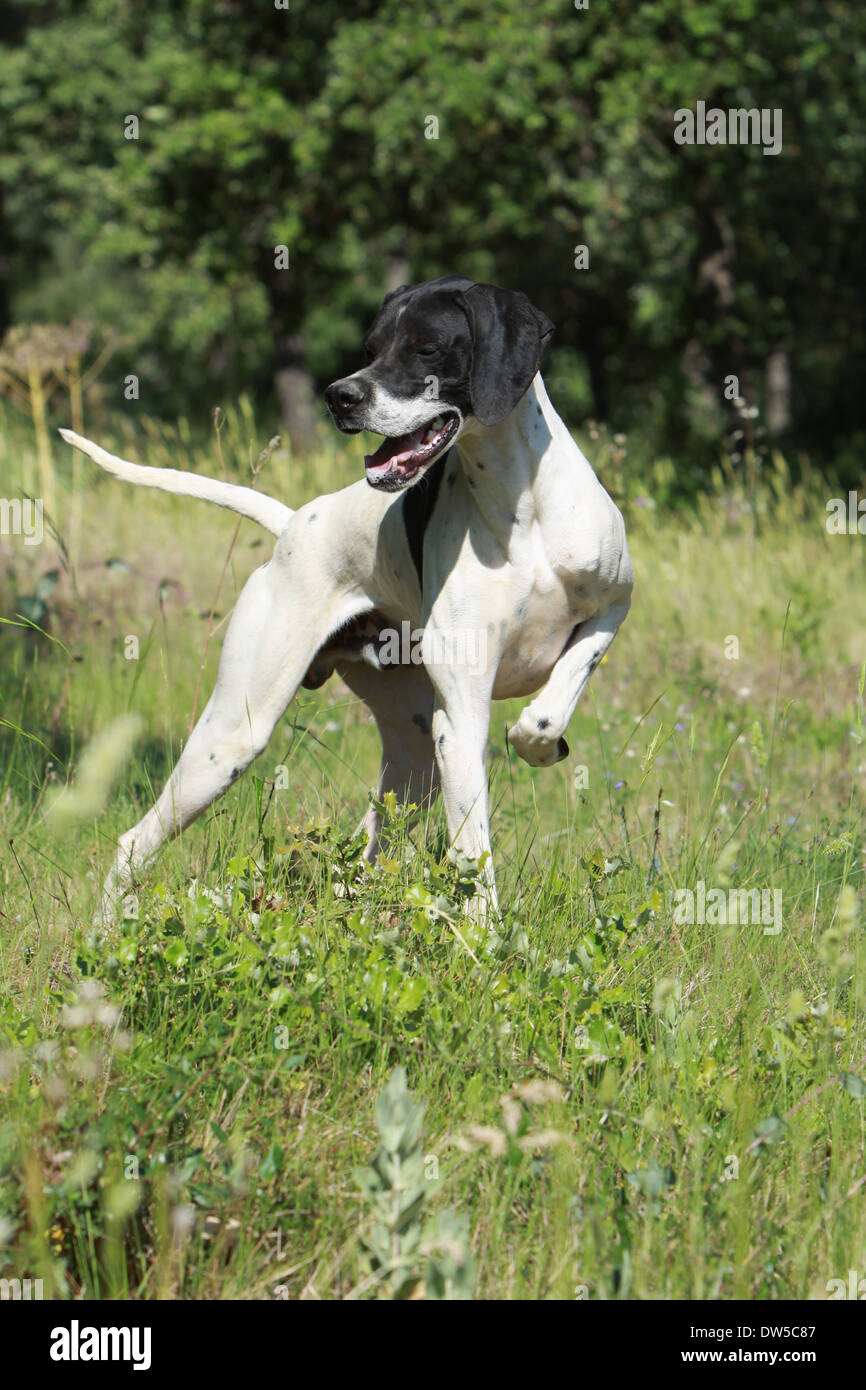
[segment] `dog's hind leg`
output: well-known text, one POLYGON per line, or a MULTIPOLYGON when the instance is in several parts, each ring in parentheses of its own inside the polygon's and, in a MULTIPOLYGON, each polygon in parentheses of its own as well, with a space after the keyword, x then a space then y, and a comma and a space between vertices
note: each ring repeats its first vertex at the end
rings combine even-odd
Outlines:
MULTIPOLYGON (((351 690, 365 702, 375 717, 382 743, 382 762, 377 794, 379 801, 388 792, 394 792, 398 803, 413 803, 419 808, 414 819, 431 805, 438 792, 438 776, 432 738, 433 689, 423 666, 407 665, 388 667, 378 670, 358 663, 338 667, 342 677, 351 690)), ((371 805, 359 828, 365 830, 368 838, 363 857, 373 863, 381 846, 382 836, 381 814, 375 806, 371 805)))
POLYGON ((298 688, 312 660, 328 633, 359 611, 359 599, 334 590, 332 581, 306 559, 292 564, 287 542, 279 541, 273 559, 250 577, 238 601, 224 642, 215 689, 159 799, 141 821, 120 839, 115 860, 103 892, 102 920, 113 920, 118 902, 130 888, 137 873, 166 841, 182 832, 234 782, 267 745, 276 724, 298 688))

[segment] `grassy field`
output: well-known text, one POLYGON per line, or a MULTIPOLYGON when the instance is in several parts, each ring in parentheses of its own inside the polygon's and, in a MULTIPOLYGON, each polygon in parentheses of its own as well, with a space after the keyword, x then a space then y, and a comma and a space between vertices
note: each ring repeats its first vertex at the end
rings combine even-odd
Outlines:
MULTIPOLYGON (((746 485, 722 462, 704 498, 688 511, 666 508, 674 470, 665 460, 638 480, 623 449, 594 429, 586 449, 625 511, 637 574, 634 608, 571 723, 569 761, 534 772, 508 752, 504 733, 521 705, 495 706, 490 737, 494 844, 504 921, 485 935, 464 916, 471 868, 449 861, 440 810, 409 833, 392 805, 397 848, 372 871, 362 872, 353 833, 377 778, 379 742, 363 709, 337 681, 297 699, 253 770, 153 866, 138 889, 137 914, 102 936, 90 921, 115 838, 151 804, 210 689, 225 621, 245 577, 268 556, 269 537, 215 508, 119 485, 58 444, 39 470, 29 435, 6 424, 0 436, 0 475, 7 495, 50 487, 55 530, 37 547, 0 535, 0 616, 36 621, 0 629, 0 1278, 42 1278, 46 1298, 827 1298, 828 1281, 866 1272, 866 1028, 864 1024, 862 676, 866 619, 862 537, 826 534, 826 488, 810 477, 794 488, 782 459, 748 460, 746 485), (90 739, 131 710, 143 730, 103 808, 60 835, 44 815, 58 789, 75 778, 90 739), (682 890, 761 890, 779 912, 764 919, 684 921, 682 890)), ((242 479, 267 437, 246 408, 227 416, 218 447, 144 422, 105 443, 143 461, 242 479)), ((361 444, 334 439, 304 463, 275 450, 259 485, 293 505, 359 477, 361 444)))

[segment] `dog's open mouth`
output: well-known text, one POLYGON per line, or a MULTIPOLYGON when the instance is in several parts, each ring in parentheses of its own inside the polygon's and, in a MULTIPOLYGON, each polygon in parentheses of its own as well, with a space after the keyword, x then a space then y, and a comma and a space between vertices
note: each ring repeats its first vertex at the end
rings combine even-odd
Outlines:
POLYGON ((460 419, 452 414, 440 414, 431 421, 404 435, 386 439, 372 455, 365 457, 366 477, 371 486, 388 491, 396 491, 408 485, 449 445, 459 430, 460 419))

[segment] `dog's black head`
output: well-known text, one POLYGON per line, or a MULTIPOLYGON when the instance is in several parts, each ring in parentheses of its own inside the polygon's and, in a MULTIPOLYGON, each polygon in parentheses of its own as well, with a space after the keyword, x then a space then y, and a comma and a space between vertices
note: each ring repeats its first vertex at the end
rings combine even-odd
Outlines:
POLYGON ((415 286, 403 286, 386 297, 364 342, 369 365, 329 386, 324 394, 334 421, 346 434, 367 430, 386 436, 382 445, 365 460, 367 480, 373 486, 394 492, 418 480, 430 464, 454 442, 472 418, 485 427, 500 423, 512 411, 533 380, 554 325, 523 294, 451 275, 415 286))

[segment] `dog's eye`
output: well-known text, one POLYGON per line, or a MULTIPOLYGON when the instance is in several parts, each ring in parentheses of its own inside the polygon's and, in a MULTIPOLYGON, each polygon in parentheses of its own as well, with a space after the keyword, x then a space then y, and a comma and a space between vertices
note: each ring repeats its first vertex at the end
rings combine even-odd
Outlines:
POLYGON ((438 350, 435 344, 424 344, 417 349, 418 355, 424 357, 430 357, 436 354, 437 350, 438 350))

